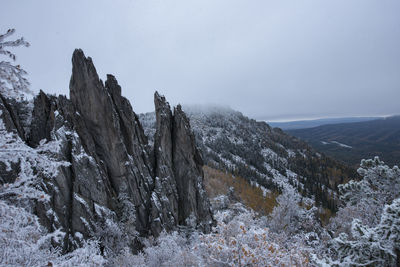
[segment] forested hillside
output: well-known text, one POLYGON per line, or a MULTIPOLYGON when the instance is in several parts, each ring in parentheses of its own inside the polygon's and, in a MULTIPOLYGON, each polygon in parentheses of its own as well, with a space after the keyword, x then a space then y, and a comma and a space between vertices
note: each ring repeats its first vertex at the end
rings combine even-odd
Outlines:
MULTIPOLYGON (((336 193, 337 185, 357 176, 355 170, 328 157, 315 151, 304 142, 285 133, 279 129, 273 129, 267 123, 255 121, 244 116, 239 112, 227 108, 215 107, 196 107, 184 106, 184 110, 188 115, 191 125, 196 137, 196 141, 203 155, 205 164, 223 171, 227 171, 234 175, 245 178, 249 183, 256 184, 264 190, 279 193, 288 186, 293 187, 305 197, 313 199, 317 206, 322 206, 336 211, 336 193)), ((146 134, 151 138, 154 131, 155 120, 154 113, 139 115, 146 134)))

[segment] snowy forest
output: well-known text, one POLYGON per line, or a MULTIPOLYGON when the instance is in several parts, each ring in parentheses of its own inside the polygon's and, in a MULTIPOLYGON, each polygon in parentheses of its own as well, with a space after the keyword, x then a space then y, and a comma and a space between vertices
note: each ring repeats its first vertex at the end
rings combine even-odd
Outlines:
MULTIPOLYGON (((149 175, 151 209, 148 215, 161 223, 148 224, 146 232, 136 222, 141 220, 140 207, 131 196, 115 189, 115 204, 105 205, 93 195, 89 199, 82 188, 101 188, 94 181, 113 172, 109 166, 104 176, 100 170, 93 180, 87 179, 93 166, 107 165, 110 155, 99 154, 99 160, 90 152, 78 127, 78 116, 85 116, 84 110, 75 112, 77 117, 70 119, 61 104, 63 98, 34 96, 29 87, 29 77, 22 67, 16 64, 13 48, 30 44, 22 38, 14 39, 15 29, 0 35, 0 97, 0 266, 320 266, 400 266, 400 170, 397 166, 389 167, 377 157, 363 160, 352 178, 347 176, 351 171, 343 171, 333 180, 331 173, 316 167, 309 172, 302 167, 308 157, 323 157, 314 151, 312 155, 303 148, 289 148, 290 143, 278 139, 278 133, 271 129, 257 134, 267 135, 267 131, 276 136, 264 145, 239 154, 246 148, 235 150, 215 141, 216 132, 203 137, 196 133, 196 119, 188 115, 202 156, 193 144, 192 129, 188 136, 191 141, 185 150, 193 150, 196 173, 195 195, 199 195, 196 206, 205 205, 211 211, 210 227, 193 213, 185 217, 164 215, 165 209, 179 210, 181 203, 174 209, 170 195, 164 195, 163 188, 170 186, 168 178, 178 174, 163 175, 162 168, 149 175), (74 173, 75 184, 82 178, 83 183, 93 183, 70 192, 73 214, 81 210, 92 210, 91 216, 80 215, 69 220, 80 220, 76 227, 64 221, 56 208, 62 204, 55 196, 61 194, 60 177, 68 171, 74 173), (50 103, 41 112, 53 116, 44 123, 50 130, 47 138, 36 138, 34 131, 41 132, 41 127, 32 127, 39 112, 36 106, 41 97, 50 103), (62 157, 67 149, 70 157, 62 157), (154 210, 160 211, 158 215, 152 215, 154 210), (233 162, 242 162, 240 168, 233 162), (170 224, 167 217, 174 219, 170 224)), ((144 145, 123 135, 124 142, 145 151, 138 158, 150 166, 151 158, 155 158, 153 166, 169 166, 153 147, 167 147, 159 130, 170 111, 168 103, 160 96, 160 101, 168 107, 167 112, 156 104, 157 122, 153 132, 147 124, 146 115, 134 116, 134 124, 145 134, 138 134, 144 145)), ((124 121, 126 111, 118 108, 129 104, 112 96, 113 106, 124 125, 129 125, 128 120, 124 121)), ((127 146, 127 162, 122 164, 136 166, 135 150, 127 146)), ((221 134, 232 140, 241 134, 233 132, 221 134)), ((180 108, 174 110, 175 121, 167 127, 175 127, 180 108)), ((104 90, 109 90, 112 79, 108 77, 104 90)), ((178 192, 182 185, 176 177, 178 192)), ((112 179, 110 188, 117 188, 112 179)), ((173 171, 182 167, 174 164, 173 171)), ((186 140, 184 134, 176 136, 186 140)), ((204 212, 199 207, 196 214, 204 212)), ((230 125, 230 120, 221 122, 230 125)), ((184 115, 182 124, 188 119, 184 115)))

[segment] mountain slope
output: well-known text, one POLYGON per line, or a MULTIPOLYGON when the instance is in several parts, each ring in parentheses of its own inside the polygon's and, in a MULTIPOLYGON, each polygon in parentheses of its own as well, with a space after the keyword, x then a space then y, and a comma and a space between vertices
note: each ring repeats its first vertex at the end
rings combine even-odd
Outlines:
MULTIPOLYGON (((354 170, 343 165, 315 151, 304 142, 288 135, 279 129, 274 129, 264 122, 258 122, 244 116, 240 113, 227 108, 213 107, 183 107, 188 116, 196 138, 197 144, 202 152, 205 163, 215 168, 228 171, 247 180, 251 183, 259 185, 266 191, 281 192, 289 187, 294 188, 305 196, 315 199, 317 205, 322 205, 331 209, 335 210, 334 192, 337 184, 345 181, 349 178, 357 176, 354 170)), ((154 113, 146 113, 139 116, 147 136, 151 137, 154 133, 154 113)))
POLYGON ((350 165, 358 165, 362 159, 371 158, 378 156, 386 163, 391 166, 399 164, 400 160, 400 116, 387 117, 388 118, 363 122, 326 125, 308 129, 288 130, 287 132, 306 141, 316 149, 329 155, 350 165))

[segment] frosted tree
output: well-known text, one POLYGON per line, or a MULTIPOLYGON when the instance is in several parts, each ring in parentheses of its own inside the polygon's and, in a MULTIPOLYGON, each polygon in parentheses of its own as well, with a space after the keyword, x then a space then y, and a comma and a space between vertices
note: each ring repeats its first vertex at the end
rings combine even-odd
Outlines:
POLYGON ((292 190, 285 190, 277 199, 277 205, 274 209, 270 215, 270 226, 272 231, 279 232, 284 231, 291 234, 298 230, 297 222, 299 221, 300 213, 299 202, 300 204, 300 197, 296 191, 292 190))
POLYGON ((384 210, 379 224, 375 227, 371 228, 363 224, 360 220, 356 219, 352 221, 351 234, 350 236, 343 232, 337 237, 332 240, 328 247, 327 257, 323 260, 317 260, 321 265, 326 264, 333 266, 394 266, 398 266, 400 253, 400 199, 395 199, 391 205, 387 205, 384 210))
POLYGON ((312 208, 308 209, 304 207, 306 205, 301 205, 301 197, 295 189, 291 187, 287 187, 281 195, 277 199, 277 205, 274 209, 270 215, 269 225, 272 231, 279 233, 283 233, 290 237, 297 233, 301 233, 311 232, 315 231, 320 225, 315 216, 317 209, 310 204, 312 208))
POLYGON ((364 178, 360 181, 350 181, 348 184, 339 186, 342 201, 346 201, 346 205, 338 212, 338 216, 332 220, 330 228, 336 236, 330 243, 327 250, 325 259, 320 261, 321 264, 328 264, 336 266, 394 266, 399 264, 400 256, 400 200, 399 195, 400 169, 396 166, 390 168, 376 157, 374 160, 363 160, 358 171, 364 178))
POLYGON ((373 159, 365 160, 361 161, 360 167, 357 171, 363 178, 360 182, 352 181, 343 185, 339 185, 339 190, 342 200, 352 205, 362 200, 368 200, 374 202, 379 205, 392 202, 396 198, 400 197, 400 169, 396 166, 390 168, 381 161, 378 156, 373 159))
POLYGON ((31 94, 31 91, 29 89, 29 84, 28 80, 24 76, 28 73, 22 69, 20 65, 15 64, 16 59, 16 55, 8 49, 14 47, 23 46, 28 47, 29 43, 22 38, 22 37, 16 40, 7 41, 6 39, 10 36, 15 33, 15 29, 10 29, 4 34, 0 35, 0 55, 7 58, 12 62, 5 60, 0 61, 0 92, 4 97, 9 98, 14 98, 19 99, 23 98, 25 93, 31 94))
POLYGON ((358 182, 353 180, 345 184, 339 186, 340 198, 344 204, 342 208, 338 211, 337 216, 333 219, 328 227, 332 231, 334 231, 336 236, 342 232, 350 234, 351 232, 352 219, 358 219, 364 224, 370 227, 375 227, 380 221, 385 204, 391 204, 393 200, 400 197, 400 169, 396 166, 390 168, 376 156, 374 159, 362 160, 358 172, 364 178, 358 182))
POLYGON ((386 206, 383 214, 381 220, 378 230, 378 235, 382 237, 388 247, 393 250, 388 254, 394 254, 396 257, 398 267, 400 264, 400 199, 395 199, 391 205, 386 206))

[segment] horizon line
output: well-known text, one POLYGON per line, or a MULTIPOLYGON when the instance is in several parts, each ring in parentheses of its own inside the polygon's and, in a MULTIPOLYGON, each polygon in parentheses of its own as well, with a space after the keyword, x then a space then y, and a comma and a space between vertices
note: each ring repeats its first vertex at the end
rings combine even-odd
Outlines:
POLYGON ((328 119, 338 119, 357 118, 386 118, 396 116, 400 114, 386 114, 384 115, 365 115, 345 116, 331 116, 311 117, 296 118, 282 119, 272 119, 270 120, 266 119, 262 119, 262 121, 264 121, 268 123, 284 123, 295 122, 308 121, 312 121, 328 119))

